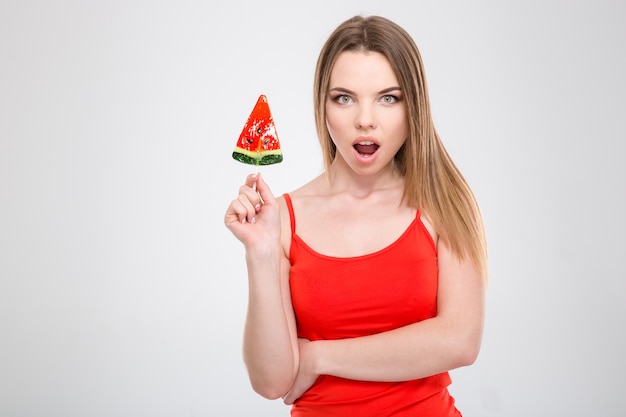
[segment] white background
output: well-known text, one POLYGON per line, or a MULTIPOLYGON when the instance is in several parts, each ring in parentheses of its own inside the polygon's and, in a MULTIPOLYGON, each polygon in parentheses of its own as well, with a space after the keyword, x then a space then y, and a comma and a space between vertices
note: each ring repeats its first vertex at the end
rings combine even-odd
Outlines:
POLYGON ((622 416, 626 306, 624 154, 626 99, 626 5, 617 1, 312 1, 308 3, 283 1, 0 1, 0 415, 5 416, 151 416, 288 416, 288 409, 279 401, 267 401, 251 391, 240 354, 247 293, 243 248, 222 224, 224 211, 251 167, 230 159, 236 139, 259 94, 267 94, 285 157, 284 163, 261 168, 275 194, 290 191, 321 172, 321 158, 313 125, 312 78, 318 51, 334 26, 354 14, 381 14, 398 22, 413 35, 424 57, 436 124, 446 146, 474 189, 483 210, 489 239, 491 272, 483 350, 474 366, 453 371, 452 391, 465 417, 622 416))

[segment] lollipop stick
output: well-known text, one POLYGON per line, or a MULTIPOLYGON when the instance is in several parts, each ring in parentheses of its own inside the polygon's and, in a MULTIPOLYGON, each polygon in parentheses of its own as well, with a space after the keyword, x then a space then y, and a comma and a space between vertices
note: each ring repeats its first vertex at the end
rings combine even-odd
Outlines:
MULTIPOLYGON (((259 165, 257 160, 257 163, 255 165, 255 177, 258 176, 259 170, 259 165)), ((256 187, 257 185, 256 180, 253 184, 253 190, 256 191, 256 187)))

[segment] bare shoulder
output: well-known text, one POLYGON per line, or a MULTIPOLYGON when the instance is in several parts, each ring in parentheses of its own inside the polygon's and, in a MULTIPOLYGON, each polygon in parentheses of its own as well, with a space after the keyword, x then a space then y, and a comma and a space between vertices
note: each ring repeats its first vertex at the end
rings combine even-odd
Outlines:
POLYGON ((327 184, 326 179, 322 174, 302 186, 288 193, 291 199, 296 211, 302 211, 300 209, 308 207, 309 208, 314 208, 318 201, 320 201, 320 197, 325 194, 327 184))
POLYGON ((426 229, 429 233, 436 247, 438 246, 439 236, 427 212, 422 211, 421 213, 420 211, 420 220, 426 229))
MULTIPOLYGON (((321 176, 316 178, 296 189, 287 193, 289 196, 293 206, 298 208, 293 209, 298 213, 302 214, 299 208, 304 207, 311 207, 314 198, 319 192, 319 183, 324 180, 321 176)), ((285 254, 288 256, 290 249, 292 231, 291 228, 291 215, 288 208, 286 199, 284 195, 276 196, 276 198, 279 208, 281 223, 281 241, 285 254)))
POLYGON ((322 174, 289 193, 291 197, 292 196, 298 198, 310 196, 315 196, 319 195, 323 193, 325 187, 327 188, 328 184, 326 180, 326 177, 322 174))

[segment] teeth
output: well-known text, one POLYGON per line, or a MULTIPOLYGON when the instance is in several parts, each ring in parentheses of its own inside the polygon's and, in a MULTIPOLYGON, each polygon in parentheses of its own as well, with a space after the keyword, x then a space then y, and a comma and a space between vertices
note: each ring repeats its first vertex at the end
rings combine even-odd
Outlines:
POLYGON ((363 142, 358 142, 359 145, 372 145, 375 143, 371 141, 361 141, 363 142))

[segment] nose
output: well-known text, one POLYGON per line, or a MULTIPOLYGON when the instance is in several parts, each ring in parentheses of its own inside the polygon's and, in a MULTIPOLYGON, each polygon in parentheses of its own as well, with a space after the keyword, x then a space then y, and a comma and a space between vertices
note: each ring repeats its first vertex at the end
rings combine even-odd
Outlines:
POLYGON ((358 106, 357 113, 355 119, 355 124, 358 129, 376 128, 376 121, 375 112, 373 106, 362 104, 358 106))

